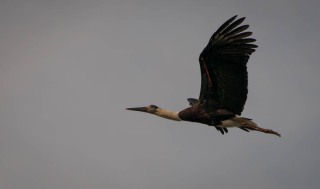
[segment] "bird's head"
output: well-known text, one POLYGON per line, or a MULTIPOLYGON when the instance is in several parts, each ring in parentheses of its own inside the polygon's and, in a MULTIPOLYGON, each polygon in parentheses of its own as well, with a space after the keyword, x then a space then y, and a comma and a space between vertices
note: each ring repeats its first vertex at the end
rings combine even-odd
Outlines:
POLYGON ((159 108, 158 106, 154 105, 148 105, 150 106, 143 107, 127 108, 127 110, 138 111, 144 112, 152 114, 155 114, 159 108))

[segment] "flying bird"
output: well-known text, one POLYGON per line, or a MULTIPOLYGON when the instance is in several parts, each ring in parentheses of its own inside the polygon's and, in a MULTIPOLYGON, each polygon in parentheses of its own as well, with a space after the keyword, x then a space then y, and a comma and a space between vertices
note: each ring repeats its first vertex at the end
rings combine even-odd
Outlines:
POLYGON ((243 110, 247 99, 248 87, 247 63, 250 56, 258 46, 253 43, 257 40, 248 37, 252 35, 252 32, 246 31, 250 25, 241 25, 245 18, 236 19, 235 15, 220 26, 210 39, 207 45, 200 54, 199 60, 201 75, 201 85, 199 99, 191 98, 188 99, 190 106, 184 110, 176 112, 160 108, 155 105, 151 105, 144 107, 127 108, 127 110, 146 112, 152 114, 175 121, 186 121, 202 123, 214 127, 223 134, 228 132, 228 128, 232 127, 236 127, 248 132, 251 131, 258 131, 276 135, 280 137, 280 134, 270 129, 261 128, 255 123, 251 119, 240 116, 243 110))

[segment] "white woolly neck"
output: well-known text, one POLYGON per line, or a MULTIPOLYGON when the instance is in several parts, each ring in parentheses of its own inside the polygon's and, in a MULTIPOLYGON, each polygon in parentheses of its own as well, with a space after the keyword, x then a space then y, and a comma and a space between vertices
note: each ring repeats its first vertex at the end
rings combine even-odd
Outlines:
POLYGON ((161 117, 168 119, 177 121, 181 121, 181 120, 178 115, 180 113, 178 112, 174 112, 169 110, 158 108, 156 112, 154 114, 161 117))

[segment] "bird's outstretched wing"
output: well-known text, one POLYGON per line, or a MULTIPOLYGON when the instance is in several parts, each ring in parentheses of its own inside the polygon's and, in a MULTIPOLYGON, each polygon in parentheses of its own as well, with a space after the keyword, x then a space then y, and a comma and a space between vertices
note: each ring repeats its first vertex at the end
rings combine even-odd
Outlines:
POLYGON ((224 108, 236 114, 240 115, 243 110, 247 98, 248 88, 247 90, 248 80, 247 69, 246 65, 250 56, 254 52, 257 45, 251 44, 257 40, 247 37, 251 36, 252 32, 244 31, 250 26, 246 25, 240 25, 244 20, 246 18, 242 18, 235 20, 237 16, 234 16, 221 25, 217 31, 212 36, 209 42, 200 55, 199 60, 201 72, 201 80, 200 101, 205 101, 207 109, 224 108))

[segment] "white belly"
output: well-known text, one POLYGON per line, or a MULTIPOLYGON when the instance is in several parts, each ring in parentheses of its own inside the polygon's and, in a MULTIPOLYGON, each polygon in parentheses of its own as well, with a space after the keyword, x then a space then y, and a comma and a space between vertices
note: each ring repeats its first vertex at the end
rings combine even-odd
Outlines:
POLYGON ((230 120, 225 120, 220 122, 223 123, 217 126, 224 127, 239 127, 243 126, 239 123, 229 119, 230 120))

